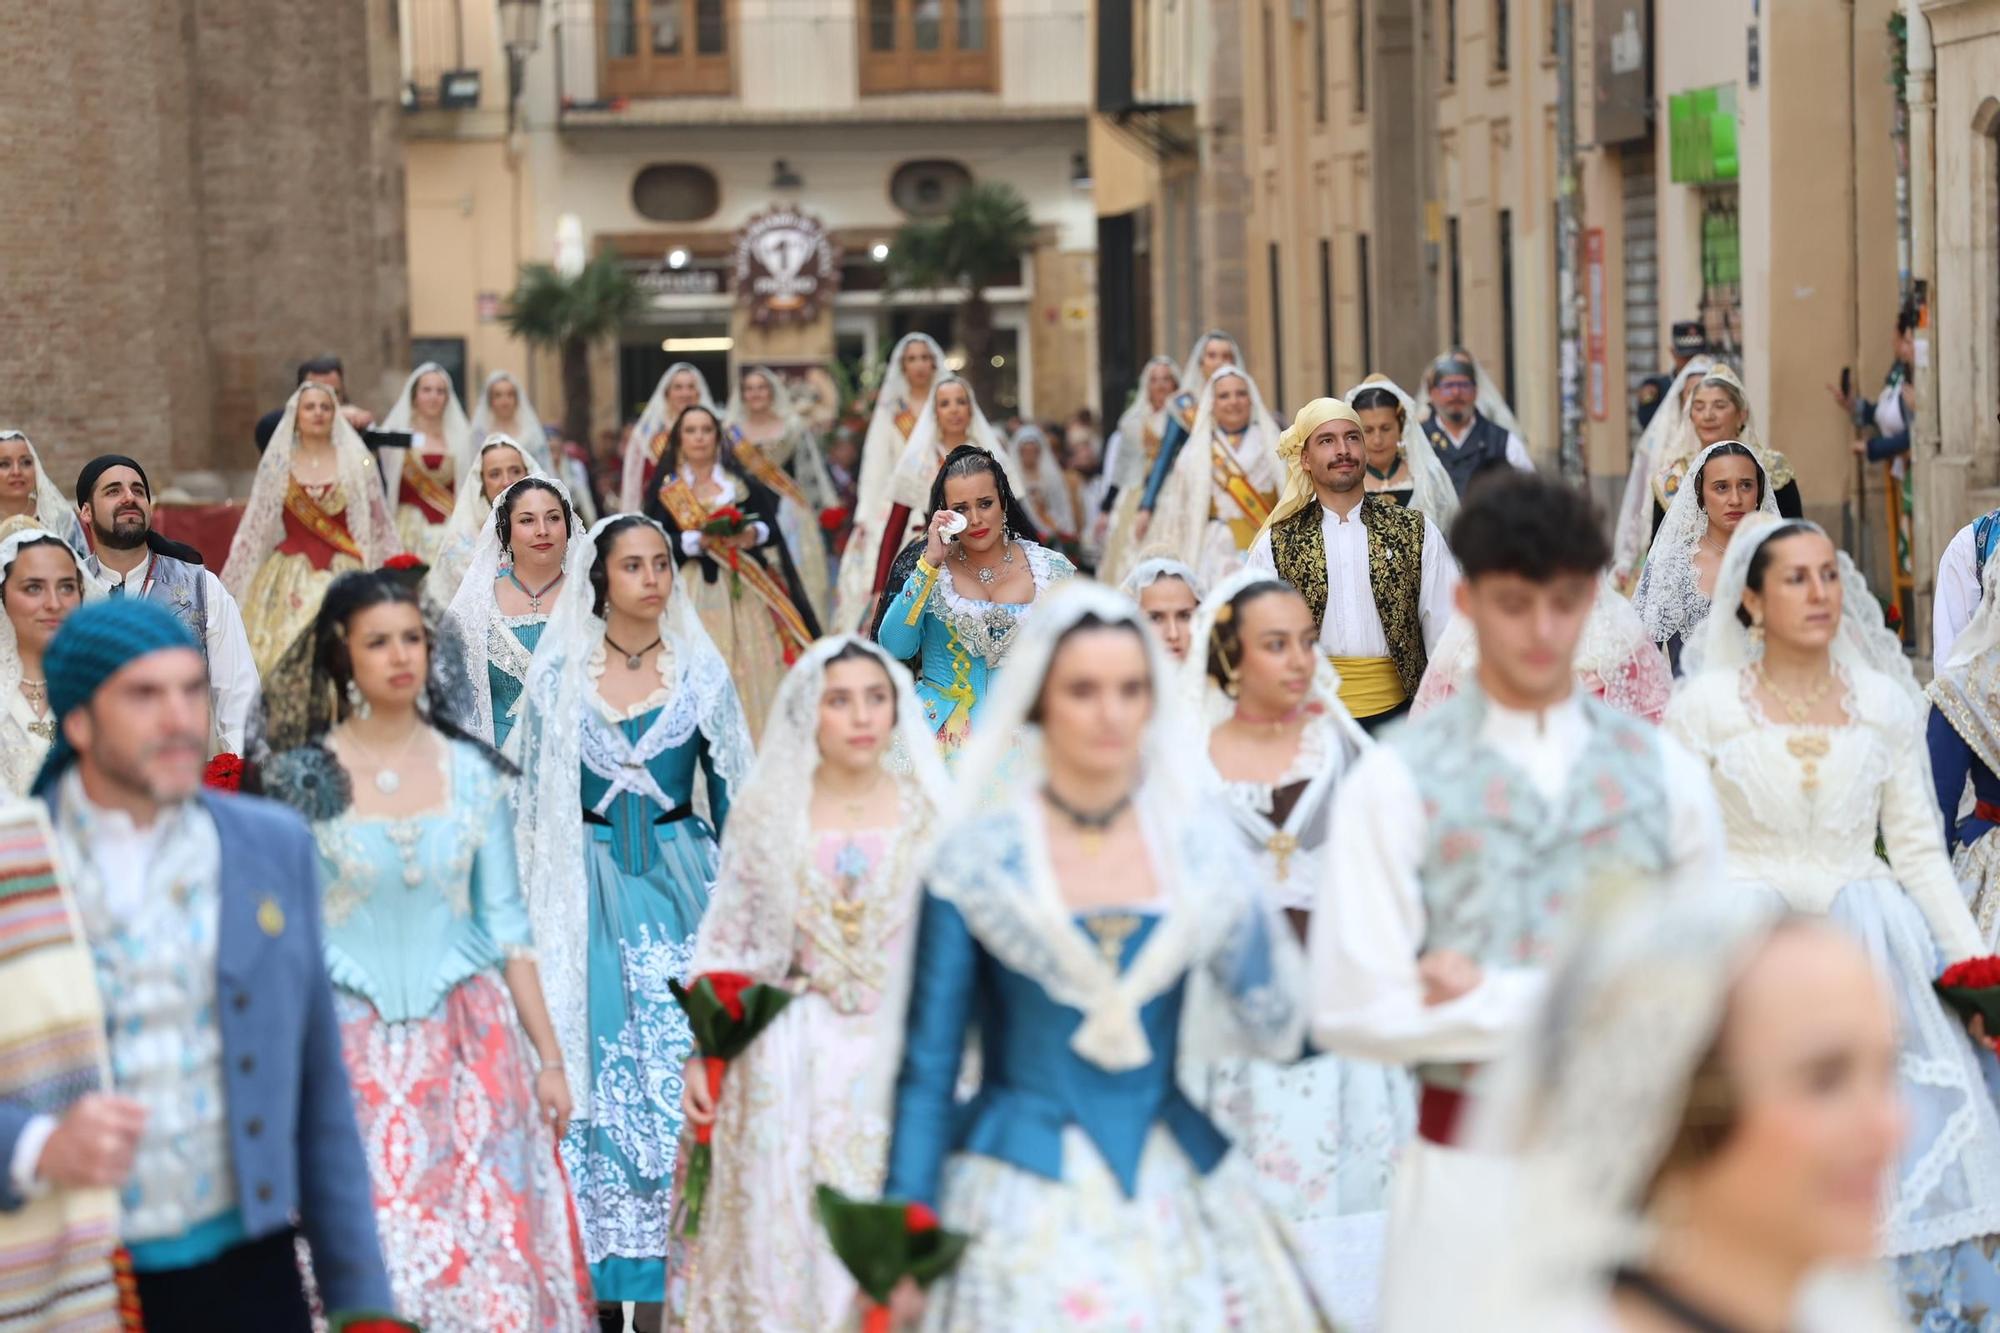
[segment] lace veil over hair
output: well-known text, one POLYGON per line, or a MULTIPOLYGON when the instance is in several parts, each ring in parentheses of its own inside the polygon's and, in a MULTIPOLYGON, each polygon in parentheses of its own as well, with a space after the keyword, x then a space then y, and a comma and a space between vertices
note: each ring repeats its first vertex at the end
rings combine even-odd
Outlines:
MULTIPOLYGON (((936 364, 933 382, 951 373, 940 345, 926 333, 910 333, 896 342, 886 363, 871 419, 864 439, 856 492, 856 516, 878 522, 891 505, 892 480, 906 448, 906 439, 895 424, 896 405, 911 392, 903 366, 904 354, 912 344, 920 342, 928 346, 936 364)), ((869 574, 873 574, 873 551, 864 553, 869 574)), ((916 408, 920 414, 925 404, 916 408)))
POLYGON ((26 447, 36 473, 35 498, 32 517, 39 529, 57 537, 82 556, 90 553, 77 509, 49 474, 33 442, 21 430, 0 430, 0 445, 17 439, 26 447))
MULTIPOLYGON (((555 478, 532 476, 512 484, 491 508, 476 540, 465 573, 447 607, 444 618, 463 647, 464 695, 468 705, 462 715, 468 732, 490 744, 496 732, 489 672, 493 634, 501 619, 495 588, 503 567, 509 564, 498 537, 498 520, 502 504, 525 488, 551 488, 566 501, 571 500, 568 488, 555 478)), ((594 554, 584 528, 572 509, 562 566, 564 586, 580 581, 587 584, 589 563, 594 554)), ((514 737, 522 734, 517 726, 509 737, 511 750, 514 737)), ((524 693, 516 707, 527 706, 524 693)))
POLYGON ((1217 387, 1225 378, 1236 377, 1247 386, 1251 401, 1251 416, 1244 440, 1249 450, 1261 449, 1271 457, 1277 482, 1273 490, 1282 490, 1286 471, 1277 461, 1281 429, 1265 405, 1259 387, 1246 370, 1234 365, 1219 368, 1204 387, 1194 423, 1159 493, 1147 538, 1149 544, 1171 552, 1187 563, 1198 566, 1212 508, 1213 474, 1212 443, 1218 430, 1214 410, 1217 387))
MULTIPOLYGON (((747 429, 749 414, 742 395, 742 381, 753 375, 762 379, 771 387, 773 412, 793 439, 791 457, 781 463, 794 476, 810 504, 819 509, 834 505, 837 491, 826 464, 818 435, 800 409, 792 389, 778 373, 764 365, 752 365, 743 369, 732 392, 724 419, 728 426, 747 429)), ((724 448, 732 447, 725 437, 724 448)))
POLYGON ((485 436, 471 464, 457 479, 453 510, 445 526, 445 533, 436 561, 426 581, 425 593, 439 606, 448 605, 458 591, 480 534, 490 523, 493 507, 484 494, 483 472, 489 452, 501 448, 512 448, 522 460, 530 477, 544 477, 549 475, 534 454, 515 438, 502 432, 485 436))
POLYGON ((1234 337, 1217 329, 1204 332, 1195 342, 1188 356, 1180 368, 1179 381, 1182 389, 1198 393, 1211 377, 1202 371, 1202 353, 1210 341, 1221 341, 1227 343, 1231 350, 1231 360, 1229 364, 1240 368, 1244 366, 1244 358, 1240 345, 1234 337))
POLYGON ((1397 399, 1403 409, 1403 425, 1400 445, 1412 482, 1411 506, 1424 514, 1441 534, 1448 534, 1458 509, 1458 495, 1451 480, 1422 426, 1418 406, 1413 398, 1392 380, 1379 374, 1370 376, 1342 396, 1351 407, 1357 394, 1369 389, 1386 390, 1397 399))
MULTIPOLYGON (((1212 638, 1225 609, 1248 587, 1268 584, 1294 591, 1281 577, 1264 570, 1242 569, 1222 579, 1201 599, 1191 626, 1188 654, 1178 666, 1178 690, 1183 711, 1196 723, 1201 762, 1207 776, 1222 781, 1208 762, 1207 738, 1213 728, 1232 714, 1235 702, 1208 674, 1212 638)), ((1324 654, 1317 653, 1314 678, 1307 702, 1320 708, 1332 719, 1336 731, 1346 742, 1352 755, 1374 745, 1339 698, 1340 675, 1324 654)))
POLYGON ((987 420, 969 383, 942 367, 933 383, 931 393, 899 458, 891 483, 890 504, 908 506, 914 515, 926 509, 940 459, 936 405, 939 391, 948 384, 963 387, 971 407, 971 418, 965 442, 989 453, 1001 462, 1017 500, 1025 493, 1025 482, 1018 463, 987 420))
MULTIPOLYGON (((26 795, 39 770, 46 746, 37 744, 15 717, 11 702, 19 692, 24 676, 24 666, 11 620, 0 607, 0 804, 16 796, 26 795)), ((4 584, 22 549, 34 543, 54 541, 69 551, 79 574, 82 601, 95 600, 105 595, 106 589, 83 568, 82 561, 58 533, 31 526, 19 526, 0 539, 0 586, 4 584)))
MULTIPOLYGON (((1667 437, 1658 468, 1652 479, 1652 493, 1664 510, 1697 468, 1697 458, 1704 450, 1690 410, 1683 410, 1677 418, 1673 434, 1667 437)), ((1734 441, 1750 449, 1777 487, 1790 480, 1789 475, 1777 475, 1780 461, 1762 442, 1745 386, 1737 372, 1725 363, 1715 363, 1699 378, 1689 400, 1704 385, 1712 382, 1727 386, 1743 403, 1744 419, 1734 441)))
MULTIPOLYGON (((1632 602, 1654 643, 1665 644, 1677 635, 1685 641, 1710 613, 1710 599, 1702 594, 1694 558, 1709 525, 1697 481, 1713 453, 1736 441, 1722 441, 1701 451, 1687 471, 1688 483, 1680 487, 1653 541, 1632 602)), ((1759 469, 1763 493, 1757 513, 1778 517, 1773 483, 1760 458, 1753 458, 1759 469)))
POLYGON ((1199 577, 1194 569, 1181 560, 1166 556, 1152 556, 1142 560, 1129 571, 1119 585, 1119 590, 1136 603, 1142 593, 1163 578, 1177 579, 1186 585, 1198 603, 1202 600, 1204 593, 1199 577))
POLYGON ((913 839, 916 855, 908 861, 913 869, 922 865, 951 785, 907 671, 876 644, 856 636, 843 634, 821 639, 794 664, 779 687, 764 727, 761 749, 732 804, 717 882, 729 888, 717 895, 703 921, 693 972, 733 970, 767 981, 784 978, 794 950, 800 886, 812 871, 814 848, 810 813, 816 775, 822 758, 817 741, 821 701, 831 658, 857 648, 883 667, 894 695, 897 716, 892 741, 881 762, 902 796, 896 837, 913 839))
MULTIPOLYGON (((472 468, 475 436, 448 372, 436 362, 426 362, 415 368, 404 383, 393 406, 380 427, 386 432, 410 432, 414 430, 414 393, 419 382, 426 375, 436 373, 446 377, 447 399, 442 415, 443 441, 426 440, 423 452, 431 452, 438 444, 451 463, 455 477, 461 477, 472 468)), ((401 475, 408 450, 396 448, 383 451, 382 466, 388 496, 399 495, 401 475)))
POLYGON ((324 393, 335 400, 332 429, 338 484, 345 502, 344 520, 366 568, 378 567, 397 551, 398 539, 383 489, 368 451, 355 429, 338 410, 338 401, 326 387, 309 381, 295 389, 259 463, 248 500, 220 578, 233 597, 242 602, 257 571, 282 538, 286 494, 292 482, 291 470, 297 447, 297 411, 303 394, 324 393))
MULTIPOLYGON (((585 764, 612 781, 614 790, 646 790, 649 774, 632 775, 596 741, 601 729, 589 713, 596 684, 590 663, 603 644, 606 624, 594 611, 595 594, 588 573, 606 529, 630 514, 604 517, 586 533, 577 576, 566 579, 531 663, 524 695, 516 835, 520 869, 552 1021, 569 1069, 588 1070, 588 892, 580 773, 585 764)), ((684 743, 698 731, 707 744, 709 763, 733 796, 742 790, 754 753, 745 717, 726 664, 703 626, 677 572, 656 632, 672 658, 673 683, 662 713, 640 748, 644 753, 684 743)), ((590 1089, 579 1072, 572 1084, 579 1117, 588 1118, 590 1089)), ((660 525, 647 518, 644 522, 667 539, 660 525)))
POLYGON ((643 507, 645 483, 657 463, 650 444, 654 439, 670 430, 675 423, 668 410, 666 392, 676 376, 686 373, 694 375, 701 391, 697 403, 721 416, 705 377, 692 363, 682 361, 671 364, 660 378, 640 417, 627 437, 623 451, 619 502, 622 509, 636 513, 643 507))
POLYGON ((511 436, 523 447, 532 470, 551 472, 554 466, 545 428, 519 379, 507 370, 496 370, 489 374, 483 386, 470 421, 470 438, 486 442, 496 433, 511 436), (517 405, 511 429, 504 431, 495 423, 490 402, 493 388, 502 381, 512 384, 517 396, 517 405))
POLYGON ((1694 357, 1674 376, 1670 388, 1646 426, 1634 451, 1631 467, 1618 510, 1611 570, 1614 583, 1625 594, 1634 591, 1652 539, 1653 479, 1660 469, 1668 441, 1674 439, 1687 412, 1681 396, 1689 384, 1705 376, 1715 363, 1705 354, 1694 357))

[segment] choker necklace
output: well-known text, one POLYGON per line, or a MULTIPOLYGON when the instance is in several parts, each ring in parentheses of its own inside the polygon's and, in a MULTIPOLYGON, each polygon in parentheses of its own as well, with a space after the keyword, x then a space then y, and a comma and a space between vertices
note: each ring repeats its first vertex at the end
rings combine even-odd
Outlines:
POLYGON ((515 568, 510 567, 507 573, 507 578, 529 601, 530 614, 540 614, 542 598, 565 577, 560 569, 555 577, 538 590, 531 590, 520 581, 515 568))
POLYGON ((657 637, 636 652, 629 651, 605 634, 604 643, 610 648, 623 655, 628 670, 636 671, 640 669, 645 654, 654 648, 662 645, 662 639, 657 637))
POLYGON ((1278 727, 1298 721, 1304 714, 1306 705, 1302 704, 1284 713, 1273 717, 1259 717, 1248 712, 1239 705, 1232 714, 1232 720, 1245 725, 1260 727, 1278 727))
POLYGON ((1661 1314, 1696 1333, 1740 1333, 1736 1326, 1726 1323, 1694 1305, 1668 1289, 1650 1275, 1634 1268, 1620 1267, 1613 1274, 1613 1287, 1630 1292, 1661 1314))
POLYGON ((1403 465, 1404 459, 1402 451, 1398 449, 1395 460, 1387 471, 1379 470, 1371 464, 1366 465, 1367 475, 1384 482, 1388 482, 1403 465))
MULTIPOLYGON (((994 582, 997 576, 997 567, 989 566, 974 567, 979 582, 983 585, 989 585, 994 582)), ((1003 544, 1002 564, 1012 565, 1014 560, 1011 541, 1003 544)), ((958 552, 959 563, 970 566, 969 554, 961 543, 958 552)))
MULTIPOLYGON (((342 728, 343 739, 363 758, 377 766, 372 781, 377 791, 386 796, 392 796, 399 790, 401 783, 400 773, 390 761, 384 760, 358 738, 350 725, 342 728)), ((401 764, 425 728, 420 719, 394 754, 394 764, 401 764)))
POLYGON ((1049 785, 1044 784, 1042 793, 1047 803, 1070 822, 1080 832, 1082 845, 1086 855, 1094 856, 1101 850, 1107 830, 1131 804, 1132 796, 1129 791, 1107 808, 1097 813, 1081 810, 1062 799, 1049 785))

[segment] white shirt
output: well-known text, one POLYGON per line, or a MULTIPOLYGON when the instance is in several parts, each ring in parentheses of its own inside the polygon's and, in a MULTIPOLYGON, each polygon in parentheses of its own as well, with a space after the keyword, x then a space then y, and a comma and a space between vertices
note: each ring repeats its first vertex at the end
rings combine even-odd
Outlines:
MULTIPOLYGON (((1326 551, 1328 589, 1319 642, 1325 655, 1347 657, 1388 657, 1390 650, 1374 598, 1369 574, 1367 534, 1358 503, 1347 517, 1321 506, 1321 532, 1326 551)), ((1459 576, 1456 563, 1437 528, 1425 517, 1419 590, 1419 620, 1426 653, 1432 651, 1454 613, 1454 595, 1459 576)), ((1247 557, 1248 567, 1277 573, 1269 529, 1258 535, 1247 557)))
POLYGON ((1933 652, 1934 670, 1941 674, 1957 638, 1963 633, 1977 609, 1981 596, 1974 526, 1968 523, 1953 536, 1940 558, 1934 591, 1933 624, 1933 652))
MULTIPOLYGON (((1475 989, 1445 1004, 1425 1006, 1417 965, 1428 930, 1419 873, 1426 837, 1424 808, 1413 774, 1394 746, 1371 746, 1343 782, 1330 843, 1342 851, 1326 861, 1309 935, 1313 999, 1312 1039, 1328 1051, 1391 1063, 1486 1061, 1503 1053, 1533 1015, 1548 982, 1542 967, 1486 967, 1475 989)), ((1507 709, 1489 700, 1481 734, 1549 804, 1559 804, 1591 730, 1576 694, 1540 714, 1507 709)), ((1707 769, 1682 746, 1660 733, 1672 868, 1664 892, 1721 881, 1725 834, 1707 769)))
MULTIPOLYGON (((239 606, 217 576, 205 568, 198 568, 206 605, 204 644, 209 676, 215 741, 223 752, 244 753, 248 722, 260 699, 260 684, 239 606)), ((123 575, 105 566, 97 555, 86 560, 88 571, 109 589, 123 588, 127 596, 139 596, 143 591, 155 557, 149 550, 141 563, 123 575)))
MULTIPOLYGON (((1507 438, 1506 451, 1506 460, 1512 467, 1532 473, 1535 469, 1524 439, 1517 433, 1510 431, 1507 438)), ((1468 423, 1464 431, 1454 433, 1442 415, 1438 414, 1435 419, 1437 425, 1454 447, 1461 447, 1478 419, 1468 423)))

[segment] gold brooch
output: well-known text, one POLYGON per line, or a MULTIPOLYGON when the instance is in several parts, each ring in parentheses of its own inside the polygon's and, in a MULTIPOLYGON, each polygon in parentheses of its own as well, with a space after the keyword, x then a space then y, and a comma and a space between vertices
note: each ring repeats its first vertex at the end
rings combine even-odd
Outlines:
POLYGON ((282 934, 285 924, 284 914, 274 897, 267 896, 262 900, 257 913, 257 920, 260 927, 268 936, 275 938, 282 934))

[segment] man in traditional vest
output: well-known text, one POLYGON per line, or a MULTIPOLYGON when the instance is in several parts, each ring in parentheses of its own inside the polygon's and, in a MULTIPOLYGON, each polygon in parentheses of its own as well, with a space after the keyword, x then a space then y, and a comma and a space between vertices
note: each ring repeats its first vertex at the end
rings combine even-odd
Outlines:
POLYGON ((1463 571, 1455 602, 1474 629, 1478 650, 1477 681, 1440 707, 1387 735, 1344 779, 1333 827, 1334 857, 1311 920, 1312 1038, 1323 1051, 1412 1066, 1420 1085, 1419 1136, 1397 1166, 1385 1282, 1385 1329, 1442 1328, 1423 1301, 1439 1274, 1424 1263, 1443 1251, 1487 1189, 1496 1161, 1454 1149, 1481 1067, 1516 1041, 1541 1003, 1550 961, 1581 914, 1622 894, 1687 890, 1721 878, 1724 835, 1706 767, 1662 732, 1609 708, 1576 686, 1572 663, 1609 553, 1596 513, 1582 493, 1554 480, 1509 473, 1484 481, 1457 516, 1450 539, 1463 571))
POLYGON ((1477 411, 1477 369, 1471 361, 1449 353, 1433 363, 1430 396, 1433 414, 1422 426, 1462 499, 1476 474, 1495 464, 1506 464, 1524 471, 1534 471, 1525 441, 1477 411))
POLYGON ((1319 645, 1341 676, 1340 697, 1354 718, 1370 732, 1407 712, 1435 644, 1450 619, 1457 570, 1443 537, 1421 512, 1364 490, 1365 458, 1359 416, 1340 398, 1319 398, 1305 405, 1279 441, 1278 454, 1287 471, 1284 494, 1249 550, 1247 565, 1274 573, 1301 591, 1320 626, 1319 645))
POLYGON ((79 474, 75 491, 80 516, 90 531, 95 553, 86 560, 87 571, 109 587, 112 597, 134 596, 159 604, 181 621, 201 648, 207 664, 215 733, 212 744, 220 752, 243 753, 247 723, 258 703, 260 687, 238 604, 215 575, 188 558, 193 550, 164 539, 150 528, 153 505, 147 473, 134 458, 107 454, 90 461, 79 474))

